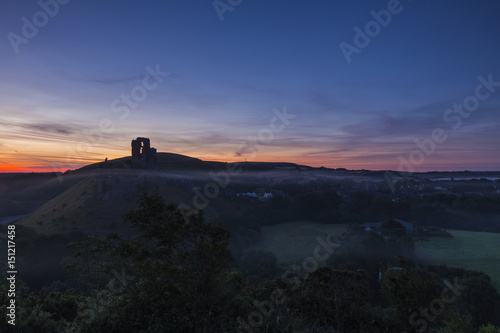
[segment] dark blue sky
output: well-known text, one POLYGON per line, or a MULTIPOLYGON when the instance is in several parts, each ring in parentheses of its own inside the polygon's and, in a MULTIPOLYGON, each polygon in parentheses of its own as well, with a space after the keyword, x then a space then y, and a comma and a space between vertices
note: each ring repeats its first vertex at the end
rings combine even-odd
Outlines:
MULTIPOLYGON (((0 30, 3 35, 0 45, 0 130, 0 170, 32 170, 52 168, 69 169, 95 161, 129 154, 130 140, 138 136, 148 136, 159 151, 180 153, 205 159, 285 161, 332 167, 403 170, 500 170, 500 84, 484 87, 483 81, 500 82, 500 36, 500 1, 433 1, 429 0, 375 1, 242 1, 220 16, 211 1, 122 1, 72 0, 55 8, 55 0, 41 2, 49 4, 45 13, 37 1, 6 0, 0 13, 0 30), (340 46, 345 43, 355 47, 355 28, 378 27, 371 13, 389 9, 391 22, 368 32, 369 44, 351 55, 349 64, 340 46), (284 107, 291 116, 285 121, 278 119, 279 130, 269 124, 277 114, 283 114, 284 107), (453 105, 467 102, 473 111, 453 111, 453 105), (26 27, 26 20, 39 25, 36 32, 26 27), (146 76, 158 68, 162 74, 156 78, 146 76), (435 129, 442 130, 439 141, 431 135, 435 129)), ((220 0, 219 7, 239 2, 220 0)))

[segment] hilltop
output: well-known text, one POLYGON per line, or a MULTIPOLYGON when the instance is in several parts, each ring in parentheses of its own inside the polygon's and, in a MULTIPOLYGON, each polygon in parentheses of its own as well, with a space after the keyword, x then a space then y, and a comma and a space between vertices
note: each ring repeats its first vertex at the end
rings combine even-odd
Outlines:
MULTIPOLYGON (((149 170, 155 170, 170 171, 174 170, 179 171, 212 171, 226 169, 228 164, 231 165, 241 165, 245 170, 252 171, 257 171, 272 170, 278 168, 283 168, 314 169, 313 167, 285 162, 243 162, 231 163, 215 161, 206 161, 196 158, 174 153, 157 153, 157 166, 149 170)), ((132 156, 128 156, 107 161, 100 162, 88 165, 74 171, 86 171, 105 168, 118 169, 133 169, 132 156)))

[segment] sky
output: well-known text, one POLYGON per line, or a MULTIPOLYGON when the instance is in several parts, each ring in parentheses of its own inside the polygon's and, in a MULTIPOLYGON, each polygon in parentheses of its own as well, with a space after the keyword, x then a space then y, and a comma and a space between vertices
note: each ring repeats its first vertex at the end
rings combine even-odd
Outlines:
POLYGON ((412 171, 500 170, 500 2, 496 0, 409 0, 369 1, 227 0, 205 1, 151 0, 146 1, 114 0, 7 0, 2 2, 0 15, 0 172, 64 171, 96 162, 130 155, 130 141, 137 137, 148 137, 159 152, 173 152, 207 160, 228 161, 283 161, 334 168, 412 171))

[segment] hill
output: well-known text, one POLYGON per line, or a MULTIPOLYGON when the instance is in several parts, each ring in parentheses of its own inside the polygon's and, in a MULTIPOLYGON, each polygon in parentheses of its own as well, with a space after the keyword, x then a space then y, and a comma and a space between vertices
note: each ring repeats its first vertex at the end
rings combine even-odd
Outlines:
POLYGON ((64 175, 64 181, 61 181, 62 174, 56 173, 22 173, 20 174, 1 174, 0 183, 0 217, 6 217, 29 214, 42 205, 62 193, 82 180, 82 175, 64 175))
POLYGON ((170 201, 179 202, 188 201, 190 197, 186 189, 172 184, 167 184, 166 179, 138 170, 132 170, 113 172, 109 170, 95 170, 91 173, 85 173, 84 179, 43 205, 28 216, 16 223, 30 227, 43 234, 65 233, 72 231, 80 231, 94 235, 105 234, 109 232, 115 232, 122 233, 125 229, 123 223, 123 214, 136 207, 136 203, 141 193, 149 191, 156 190, 170 201))
MULTIPOLYGON (((123 214, 136 207, 137 200, 142 192, 157 191, 169 201, 191 204, 194 196, 193 188, 211 181, 210 172, 226 170, 230 166, 236 166, 232 163, 209 161, 173 153, 157 153, 158 167, 152 170, 132 168, 132 158, 129 156, 88 165, 76 170, 67 172, 63 175, 45 177, 42 183, 27 175, 16 175, 15 180, 29 178, 21 184, 30 188, 29 194, 39 199, 31 210, 6 210, 3 216, 18 215, 32 213, 16 223, 30 227, 43 234, 65 233, 72 231, 80 231, 94 235, 123 231, 123 214)), ((291 163, 271 162, 242 162, 239 167, 245 172, 281 170, 280 172, 291 170, 312 169, 312 168, 291 163)), ((216 216, 215 209, 230 211, 231 204, 223 198, 216 198, 206 211, 207 216, 216 216)), ((11 206, 19 200, 15 195, 5 199, 5 207, 11 206)))
MULTIPOLYGON (((226 169, 228 164, 233 165, 237 164, 242 166, 244 170, 253 171, 259 171, 272 170, 278 168, 289 168, 312 169, 312 167, 285 162, 244 162, 232 163, 213 161, 207 161, 179 154, 171 153, 158 153, 157 155, 158 165, 156 170, 168 171, 175 170, 190 171, 221 170, 226 169)), ((132 169, 132 157, 129 156, 88 165, 81 168, 75 171, 86 171, 105 168, 118 169, 132 169)))
MULTIPOLYGON (((248 162, 232 163, 209 161, 173 153, 157 153, 157 166, 152 169, 133 168, 131 156, 95 163, 61 175, 49 174, 10 175, 1 178, 0 186, 4 190, 0 200, 1 206, 0 217, 7 217, 30 214, 16 223, 31 227, 41 233, 50 234, 61 232, 80 231, 92 234, 102 234, 114 231, 119 232, 123 231, 123 214, 136 207, 137 200, 142 192, 157 191, 169 201, 187 204, 193 208, 197 193, 202 192, 209 198, 210 203, 205 210, 207 217, 233 216, 245 218, 241 212, 248 208, 250 212, 255 212, 255 206, 248 200, 233 201, 239 193, 271 191, 293 197, 305 192, 337 191, 348 201, 353 191, 374 191, 374 183, 387 188, 383 195, 390 195, 384 175, 384 171, 355 170, 316 168, 287 162, 248 162), (215 183, 214 174, 236 167, 242 171, 237 175, 230 175, 231 186, 219 186, 213 194, 206 193, 208 185, 215 183)), ((272 209, 267 213, 259 212, 254 224, 262 224, 261 218, 275 221, 284 219, 281 213, 272 209)), ((411 175, 417 178, 445 177, 455 173, 424 173, 411 175)), ((493 192, 494 182, 486 181, 486 183, 477 180, 478 186, 489 186, 488 191, 493 192)), ((499 173, 467 173, 470 177, 487 176, 493 177, 499 173)), ((422 194, 416 191, 409 194, 415 197, 422 194)), ((431 192, 435 186, 429 185, 431 192)), ((458 180, 453 184, 462 184, 458 180)), ((288 198, 282 202, 289 202, 288 198)))

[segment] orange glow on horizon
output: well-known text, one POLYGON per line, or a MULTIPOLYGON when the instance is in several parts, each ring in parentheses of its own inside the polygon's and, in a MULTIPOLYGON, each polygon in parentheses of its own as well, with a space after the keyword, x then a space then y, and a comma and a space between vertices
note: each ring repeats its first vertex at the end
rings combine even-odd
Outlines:
MULTIPOLYGON (((206 161, 226 162, 230 163, 241 162, 267 162, 292 163, 314 167, 324 167, 333 169, 338 168, 344 168, 348 170, 392 170, 397 171, 399 167, 398 160, 381 157, 377 157, 367 161, 360 157, 353 154, 352 156, 303 156, 299 151, 289 152, 276 152, 269 151, 258 154, 249 154, 248 157, 213 153, 192 151, 176 151, 174 153, 206 161)), ((74 170, 92 164, 104 161, 105 155, 99 154, 80 159, 66 160, 62 158, 55 159, 55 161, 47 160, 35 162, 37 156, 33 156, 33 160, 27 159, 12 161, 12 163, 0 162, 0 173, 35 173, 64 172, 68 170, 74 170)), ((443 161, 434 161, 415 167, 415 172, 444 171, 461 171, 465 170, 466 161, 457 159, 451 162, 443 163, 443 161)), ((119 154, 111 154, 107 155, 109 160, 130 156, 124 150, 123 155, 119 154)), ((474 171, 486 171, 498 168, 480 168, 474 171)), ((468 168, 473 171, 475 168, 468 168)), ((11 155, 6 157, 15 157, 11 155)), ((408 171, 404 169, 401 171, 408 171)))
POLYGON ((1 164, 0 165, 0 173, 37 173, 58 172, 63 172, 67 170, 61 170, 43 167, 34 167, 18 166, 5 163, 1 164))

